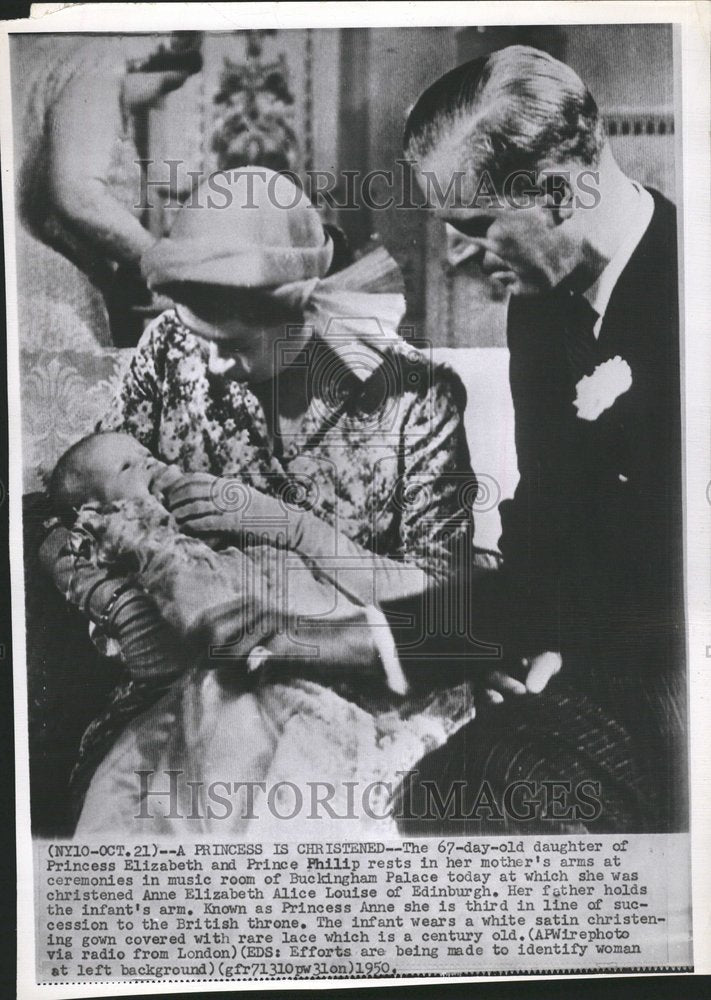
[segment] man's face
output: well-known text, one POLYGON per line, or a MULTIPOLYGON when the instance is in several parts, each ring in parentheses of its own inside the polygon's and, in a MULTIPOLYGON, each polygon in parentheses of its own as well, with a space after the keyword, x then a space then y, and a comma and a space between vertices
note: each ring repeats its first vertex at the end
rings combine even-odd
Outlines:
POLYGON ((460 245, 457 256, 475 260, 485 275, 514 295, 538 295, 553 288, 576 267, 580 254, 579 216, 569 207, 561 207, 565 192, 559 188, 555 199, 549 194, 551 182, 564 177, 542 176, 538 182, 532 176, 524 189, 513 187, 508 197, 494 194, 490 182, 486 193, 480 193, 485 176, 475 177, 459 166, 466 158, 460 149, 445 138, 441 144, 430 151, 419 166, 416 177, 436 216, 449 225, 470 245, 468 254, 460 245))
POLYGON ((514 206, 494 206, 490 208, 435 208, 435 214, 459 233, 470 246, 470 252, 461 255, 474 259, 484 274, 514 295, 524 296, 541 294, 556 286, 574 267, 577 242, 567 220, 561 220, 556 210, 540 205, 519 208, 514 206))

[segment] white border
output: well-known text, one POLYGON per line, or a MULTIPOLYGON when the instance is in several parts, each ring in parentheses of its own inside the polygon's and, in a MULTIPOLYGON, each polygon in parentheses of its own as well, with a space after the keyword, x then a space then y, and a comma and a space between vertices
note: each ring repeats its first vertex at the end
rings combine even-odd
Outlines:
MULTIPOLYGON (((495 24, 676 23, 680 25, 682 102, 681 129, 683 180, 683 290, 686 520, 688 665, 690 687, 692 831, 692 882, 695 968, 698 973, 711 971, 711 866, 708 859, 711 840, 711 694, 708 681, 711 650, 711 601, 709 592, 711 477, 711 372, 709 338, 711 327, 711 288, 708 281, 710 232, 708 123, 711 119, 709 96, 709 3, 631 0, 583 2, 465 2, 447 5, 416 2, 364 3, 214 3, 33 5, 30 20, 0 22, 0 123, 7 287, 10 456, 10 542, 12 594, 24 594, 21 517, 21 467, 18 327, 15 261, 12 129, 8 33, 94 31, 230 30, 261 27, 442 26, 461 24, 495 24)), ((74 999, 77 995, 108 996, 176 993, 175 983, 140 983, 75 986, 37 986, 34 982, 34 938, 32 852, 30 830, 24 608, 20 599, 12 602, 15 709, 15 743, 17 754, 18 996, 74 999)), ((532 976, 488 976, 339 981, 285 981, 245 983, 179 983, 180 994, 231 990, 324 989, 507 980, 526 980, 532 976)), ((534 978, 588 978, 578 976, 534 978)))

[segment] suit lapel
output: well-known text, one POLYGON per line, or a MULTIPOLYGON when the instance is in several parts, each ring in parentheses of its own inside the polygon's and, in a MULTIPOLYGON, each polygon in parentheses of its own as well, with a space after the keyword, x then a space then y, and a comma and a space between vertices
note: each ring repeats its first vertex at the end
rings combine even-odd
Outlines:
POLYGON ((678 404, 678 322, 675 269, 670 272, 669 260, 673 259, 675 239, 673 210, 653 191, 655 211, 649 226, 613 291, 600 332, 600 346, 606 358, 618 355, 629 363, 632 374, 632 387, 616 401, 608 416, 608 422, 614 420, 624 435, 627 462, 639 468, 654 465, 654 451, 660 444, 658 436, 670 416, 669 410, 678 404))

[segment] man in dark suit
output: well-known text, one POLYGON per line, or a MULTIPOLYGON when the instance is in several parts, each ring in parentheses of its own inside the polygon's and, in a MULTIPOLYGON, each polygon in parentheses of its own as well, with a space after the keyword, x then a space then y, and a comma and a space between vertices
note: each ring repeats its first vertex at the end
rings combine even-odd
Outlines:
MULTIPOLYGON (((514 45, 454 69, 428 88, 410 113, 405 139, 421 187, 435 213, 467 240, 484 273, 509 288, 508 338, 520 481, 513 499, 501 503, 503 571, 484 581, 471 611, 503 644, 506 665, 491 672, 487 683, 518 702, 515 711, 533 721, 544 700, 525 698, 546 688, 549 710, 556 718, 555 694, 562 689, 582 693, 626 732, 642 775, 648 828, 667 829, 683 825, 684 659, 681 476, 681 423, 676 218, 674 206, 657 192, 646 190, 620 171, 607 142, 594 99, 570 67, 537 50, 514 45)), ((485 738, 485 720, 460 738, 461 749, 471 756, 485 738)), ((503 708, 493 728, 508 725, 503 708)))

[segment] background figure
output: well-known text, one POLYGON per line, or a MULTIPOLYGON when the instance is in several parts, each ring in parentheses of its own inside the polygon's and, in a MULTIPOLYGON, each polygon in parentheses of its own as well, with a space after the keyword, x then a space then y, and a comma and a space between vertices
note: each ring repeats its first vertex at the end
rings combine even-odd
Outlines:
POLYGON ((63 39, 59 47, 55 38, 40 39, 15 66, 21 85, 13 89, 20 107, 15 107, 17 160, 19 322, 24 350, 92 350, 112 343, 105 296, 113 283, 117 265, 135 265, 154 239, 141 223, 138 208, 140 185, 135 119, 200 68, 200 54, 167 47, 156 35, 122 39, 119 46, 116 38, 79 38, 69 50, 63 39))

